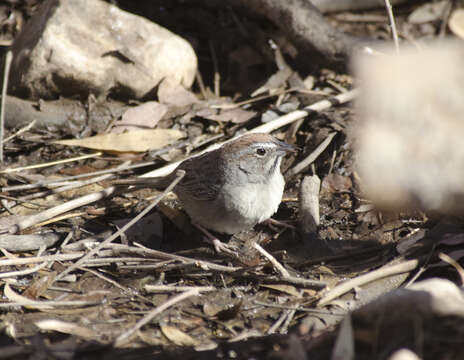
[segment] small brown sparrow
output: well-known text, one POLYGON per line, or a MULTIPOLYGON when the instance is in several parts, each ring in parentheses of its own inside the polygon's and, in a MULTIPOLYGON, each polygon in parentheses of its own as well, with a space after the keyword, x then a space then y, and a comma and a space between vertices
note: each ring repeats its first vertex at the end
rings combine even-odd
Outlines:
MULTIPOLYGON (((245 135, 226 143, 217 149, 183 161, 176 169, 185 170, 186 174, 173 190, 180 200, 185 210, 194 224, 212 240, 217 252, 230 252, 229 247, 209 233, 206 229, 221 233, 233 234, 250 229, 255 225, 269 219, 277 210, 282 198, 285 182, 280 170, 281 159, 286 153, 296 151, 296 147, 280 141, 270 135, 262 133, 254 133, 245 135)), ((160 178, 144 178, 129 180, 116 181, 115 184, 140 185, 158 188, 164 188, 172 182, 176 176, 176 170, 170 174, 160 178)))

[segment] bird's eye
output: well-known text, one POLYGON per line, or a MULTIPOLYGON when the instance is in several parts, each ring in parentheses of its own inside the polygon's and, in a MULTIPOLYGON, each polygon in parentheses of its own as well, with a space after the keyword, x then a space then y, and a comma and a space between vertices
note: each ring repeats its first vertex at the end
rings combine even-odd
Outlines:
POLYGON ((266 153, 266 149, 262 148, 257 148, 256 150, 256 154, 260 156, 264 156, 266 153))

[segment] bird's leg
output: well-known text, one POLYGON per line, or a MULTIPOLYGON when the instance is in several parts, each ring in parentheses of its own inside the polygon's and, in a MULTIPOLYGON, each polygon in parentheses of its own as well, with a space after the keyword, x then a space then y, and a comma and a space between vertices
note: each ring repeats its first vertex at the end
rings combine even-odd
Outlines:
POLYGON ((221 241, 202 226, 196 223, 191 223, 200 230, 206 237, 209 242, 213 244, 214 248, 217 253, 225 252, 231 255, 238 256, 235 246, 226 244, 221 241))
POLYGON ((262 222, 262 224, 265 224, 275 231, 278 231, 277 227, 282 227, 290 229, 293 231, 297 229, 296 228, 295 226, 282 221, 275 220, 275 219, 270 218, 262 222))

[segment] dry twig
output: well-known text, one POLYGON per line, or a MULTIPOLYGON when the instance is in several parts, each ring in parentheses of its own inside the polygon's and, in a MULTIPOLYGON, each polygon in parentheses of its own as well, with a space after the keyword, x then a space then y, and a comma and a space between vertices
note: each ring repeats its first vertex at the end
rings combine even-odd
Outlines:
POLYGON ((322 297, 318 303, 318 306, 323 306, 327 304, 334 299, 344 294, 358 286, 361 286, 367 283, 386 277, 411 271, 415 269, 419 264, 419 260, 410 260, 399 264, 393 265, 384 266, 379 269, 372 271, 368 273, 349 280, 335 287, 326 293, 323 298, 322 297))

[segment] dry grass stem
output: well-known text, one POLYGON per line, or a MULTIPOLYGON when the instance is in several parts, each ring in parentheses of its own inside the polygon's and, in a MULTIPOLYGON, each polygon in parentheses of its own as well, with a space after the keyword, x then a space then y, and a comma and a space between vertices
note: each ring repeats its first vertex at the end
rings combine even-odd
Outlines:
POLYGON ((30 227, 50 219, 66 212, 74 209, 97 201, 107 197, 114 193, 116 187, 109 187, 98 192, 92 193, 56 206, 46 210, 34 215, 29 216, 26 218, 17 222, 16 224, 9 227, 8 229, 8 233, 13 234, 30 227))
POLYGON ((13 54, 11 50, 8 50, 5 57, 5 64, 3 78, 2 95, 1 99, 0 120, 0 163, 3 164, 3 160, 4 128, 5 110, 7 94, 8 86, 8 82, 10 71, 11 65, 13 58, 13 54))
POLYGON ((101 156, 103 154, 100 152, 96 152, 98 153, 89 154, 76 157, 68 159, 59 160, 41 164, 37 164, 23 167, 12 168, 8 168, 1 171, 0 172, 1 173, 9 173, 21 171, 46 167, 52 166, 65 163, 77 161, 101 156))
POLYGON ((196 290, 200 292, 204 292, 217 290, 217 288, 212 286, 186 286, 166 285, 145 285, 144 289, 148 292, 153 293, 177 292, 183 292, 191 290, 196 290))
POLYGON ((32 274, 43 268, 45 268, 48 264, 48 262, 45 262, 41 264, 29 269, 16 271, 6 272, 4 272, 0 273, 0 278, 9 278, 26 275, 32 274))
POLYGON ((399 41, 396 26, 395 19, 393 13, 392 6, 390 2, 390 0, 383 0, 385 1, 385 5, 387 12, 392 32, 392 36, 394 41, 396 52, 399 53, 399 41))
POLYGON ((280 273, 282 277, 286 278, 290 278, 290 274, 289 273, 276 259, 257 243, 255 241, 252 246, 272 264, 276 270, 280 273))
POLYGON ((73 260, 81 257, 85 254, 82 251, 77 253, 61 254, 51 255, 47 255, 34 257, 0 260, 0 266, 14 266, 27 264, 40 263, 47 261, 62 261, 73 260))

